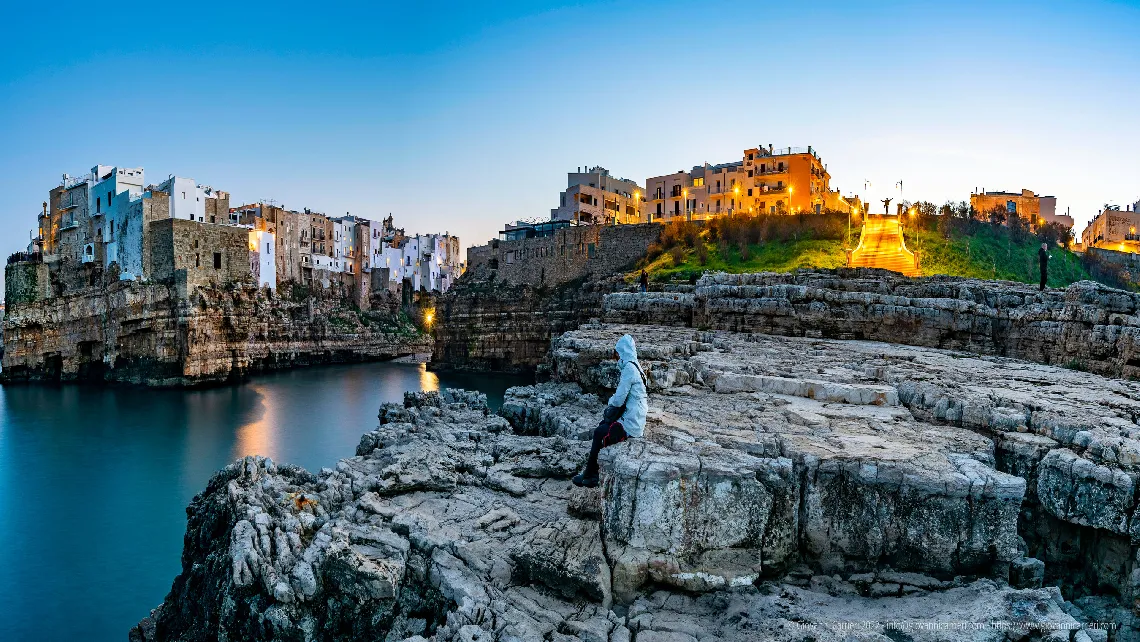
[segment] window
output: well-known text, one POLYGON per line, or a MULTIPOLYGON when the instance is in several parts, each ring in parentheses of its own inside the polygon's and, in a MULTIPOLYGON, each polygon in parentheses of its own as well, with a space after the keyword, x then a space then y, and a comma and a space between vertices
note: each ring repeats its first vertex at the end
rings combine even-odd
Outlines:
POLYGON ((200 254, 196 253, 195 256, 195 266, 196 268, 200 268, 200 254))
POLYGON ((222 254, 219 252, 214 252, 213 257, 214 269, 220 270, 222 266, 222 254))
POLYGON ((674 215, 678 215, 680 212, 680 202, 678 201, 674 201, 674 215))
POLYGON ((267 254, 271 254, 271 244, 267 242, 266 245, 266 252, 267 254))
POLYGON ((656 206, 656 213, 659 215, 663 213, 662 208, 662 203, 657 203, 656 206))
POLYGON ((693 187, 700 187, 704 185, 704 179, 703 177, 693 178, 693 187))
POLYGON ((186 193, 184 190, 183 192, 181 192, 182 197, 185 201, 186 197, 186 193))
POLYGON ((749 178, 753 177, 753 170, 748 170, 747 175, 749 178))
POLYGON ((112 220, 110 223, 110 233, 109 235, 112 240, 114 237, 114 232, 115 222, 112 220))
POLYGON ((753 196, 753 189, 751 188, 750 187, 747 191, 747 195, 749 196, 753 196))

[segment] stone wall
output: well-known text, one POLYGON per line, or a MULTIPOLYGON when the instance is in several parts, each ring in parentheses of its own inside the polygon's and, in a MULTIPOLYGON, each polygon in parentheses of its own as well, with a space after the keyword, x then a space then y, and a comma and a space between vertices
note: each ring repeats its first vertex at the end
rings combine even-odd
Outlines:
POLYGON ((149 241, 152 279, 159 282, 185 284, 186 292, 190 293, 199 287, 218 285, 225 283, 253 283, 253 276, 249 261, 249 229, 227 225, 217 225, 186 220, 166 218, 149 223, 149 241))
POLYGON ((219 287, 201 286, 189 298, 181 295, 176 285, 114 281, 105 287, 95 286, 83 291, 26 304, 9 304, 4 321, 3 380, 116 381, 155 386, 184 386, 214 384, 239 379, 250 373, 302 365, 387 359, 432 351, 430 339, 397 315, 360 312, 345 298, 320 289, 299 300, 285 299, 251 285, 219 287))
POLYGON ((618 277, 596 280, 579 280, 556 287, 539 287, 526 284, 512 284, 495 281, 477 281, 466 276, 436 302, 436 319, 433 329, 435 344, 431 368, 435 369, 516 372, 534 371, 544 361, 552 338, 600 315, 604 295, 626 286, 618 277))
POLYGON ((659 223, 615 226, 575 226, 559 230, 551 237, 507 241, 493 240, 488 245, 469 248, 468 253, 468 271, 480 278, 492 277, 505 283, 553 286, 592 276, 602 278, 629 269, 636 260, 644 256, 649 245, 659 239, 662 227, 659 223))
POLYGON ((18 261, 6 265, 5 272, 5 300, 8 306, 15 304, 30 303, 50 297, 48 267, 41 261, 18 261))

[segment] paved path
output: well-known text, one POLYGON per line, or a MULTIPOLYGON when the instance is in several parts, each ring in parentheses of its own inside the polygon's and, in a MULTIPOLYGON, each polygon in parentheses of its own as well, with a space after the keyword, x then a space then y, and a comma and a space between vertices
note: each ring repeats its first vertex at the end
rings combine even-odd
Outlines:
POLYGON ((919 276, 922 272, 915 266, 915 255, 904 247, 898 216, 876 215, 868 215, 859 247, 852 253, 852 266, 881 268, 899 272, 907 276, 919 276))

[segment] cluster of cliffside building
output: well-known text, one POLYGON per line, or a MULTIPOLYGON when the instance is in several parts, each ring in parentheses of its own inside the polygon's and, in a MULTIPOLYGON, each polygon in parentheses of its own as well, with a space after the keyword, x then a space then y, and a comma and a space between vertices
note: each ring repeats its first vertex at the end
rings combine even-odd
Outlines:
POLYGON ((458 238, 447 234, 409 235, 394 226, 391 215, 381 222, 350 215, 334 217, 308 210, 296 211, 263 202, 231 208, 229 193, 174 175, 158 184, 146 184, 143 169, 98 165, 81 177, 64 176, 59 186, 51 189, 26 252, 9 257, 9 263, 26 263, 37 266, 25 281, 30 282, 33 298, 46 298, 90 285, 109 276, 114 279, 171 282, 188 292, 198 286, 248 282, 272 289, 284 284, 343 286, 363 301, 375 290, 446 291, 464 269, 458 238))
MULTIPOLYGON (((580 168, 568 174, 567 189, 560 194, 558 207, 551 209, 549 221, 509 223, 500 234, 501 240, 547 235, 558 229, 577 224, 622 224, 705 220, 734 214, 747 215, 836 211, 846 213, 866 212, 868 207, 859 196, 842 196, 840 190, 832 186, 827 166, 813 147, 777 149, 770 145, 744 149, 740 160, 717 164, 704 163, 691 169, 649 178, 642 184, 630 179, 615 177, 604 167, 580 168)), ((1039 195, 1027 189, 1018 193, 983 190, 970 194, 970 205, 976 212, 985 213, 997 208, 1016 214, 1034 224, 1054 222, 1072 228, 1072 216, 1056 213, 1056 197, 1039 195)))

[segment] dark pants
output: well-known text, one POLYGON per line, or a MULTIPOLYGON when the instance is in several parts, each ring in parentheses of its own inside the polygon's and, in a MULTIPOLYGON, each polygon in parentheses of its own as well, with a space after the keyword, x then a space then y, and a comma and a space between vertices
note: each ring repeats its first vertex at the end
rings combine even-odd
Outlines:
POLYGON ((627 436, 620 421, 616 421, 608 424, 604 422, 597 427, 594 432, 591 451, 585 468, 585 477, 594 478, 598 476, 599 472, 598 456, 601 449, 627 440, 627 436))
POLYGON ((1046 286, 1047 276, 1047 271, 1041 271, 1040 276, 1040 290, 1044 290, 1046 286))

